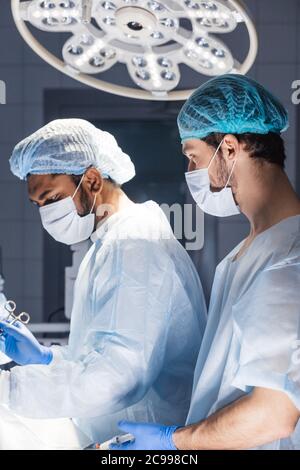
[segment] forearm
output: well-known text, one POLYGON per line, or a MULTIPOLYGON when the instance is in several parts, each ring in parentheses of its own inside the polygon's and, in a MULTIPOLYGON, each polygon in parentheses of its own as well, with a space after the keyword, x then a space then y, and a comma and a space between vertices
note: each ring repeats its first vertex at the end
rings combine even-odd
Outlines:
POLYGON ((252 396, 245 396, 212 415, 202 422, 179 429, 174 434, 173 438, 175 445, 178 449, 191 450, 227 450, 234 449, 234 450, 254 448, 272 441, 286 437, 292 433, 298 417, 292 413, 287 409, 286 416, 281 410, 277 409, 277 401, 258 400, 252 396))
POLYGON ((32 365, 13 368, 9 375, 9 393, 7 406, 18 414, 31 418, 46 418, 73 417, 82 418, 99 416, 117 412, 135 403, 146 391, 145 371, 140 365, 142 361, 141 355, 128 351, 126 360, 117 346, 109 348, 104 355, 93 351, 92 353, 75 361, 56 358, 53 363, 47 366, 39 365, 32 365), (126 362, 130 357, 130 365, 126 362))

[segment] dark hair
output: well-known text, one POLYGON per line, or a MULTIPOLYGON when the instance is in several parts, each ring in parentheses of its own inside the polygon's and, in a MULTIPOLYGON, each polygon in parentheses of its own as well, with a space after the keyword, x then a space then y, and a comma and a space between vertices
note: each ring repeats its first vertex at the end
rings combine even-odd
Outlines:
MULTIPOLYGON (((272 132, 266 134, 245 133, 243 134, 233 134, 239 142, 245 144, 245 150, 249 152, 249 157, 254 159, 279 165, 284 170, 286 156, 285 151, 284 142, 280 134, 272 132)), ((219 133, 213 133, 202 139, 206 143, 216 148, 218 147, 223 138, 227 134, 219 133)))

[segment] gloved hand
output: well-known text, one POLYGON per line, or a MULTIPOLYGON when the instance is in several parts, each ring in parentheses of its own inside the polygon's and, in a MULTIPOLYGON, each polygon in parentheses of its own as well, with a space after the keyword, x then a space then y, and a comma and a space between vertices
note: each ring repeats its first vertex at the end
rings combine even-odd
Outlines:
POLYGON ((177 450, 174 444, 172 437, 178 426, 166 426, 158 424, 136 423, 125 421, 120 421, 118 424, 121 431, 134 435, 136 441, 120 444, 112 444, 108 447, 112 450, 177 450))
POLYGON ((0 330, 2 330, 2 338, 4 338, 4 353, 19 365, 38 364, 48 364, 52 361, 53 355, 51 349, 40 344, 27 327, 20 322, 16 322, 14 325, 10 325, 6 320, 0 320, 0 330))

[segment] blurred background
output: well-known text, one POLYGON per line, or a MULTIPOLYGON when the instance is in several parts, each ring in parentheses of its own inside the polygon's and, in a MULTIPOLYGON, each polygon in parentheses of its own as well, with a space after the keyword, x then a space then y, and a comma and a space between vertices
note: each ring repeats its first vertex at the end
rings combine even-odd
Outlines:
MULTIPOLYGON (((0 7, 0 79, 6 82, 7 89, 6 104, 0 106, 0 219, 1 273, 5 280, 4 291, 7 298, 13 298, 18 306, 31 314, 33 322, 64 321, 65 297, 65 266, 72 266, 72 253, 69 247, 55 243, 42 228, 37 208, 28 203, 26 183, 21 182, 10 173, 8 159, 15 144, 23 138, 53 119, 67 117, 79 117, 89 120, 101 128, 114 134, 124 151, 130 155, 136 165, 137 177, 131 182, 124 186, 124 190, 137 202, 153 199, 159 203, 183 203, 188 200, 184 178, 186 162, 181 154, 181 148, 176 125, 176 117, 182 102, 144 101, 124 98, 98 91, 81 84, 57 71, 41 59, 28 47, 20 36, 12 19, 9 0, 2 0, 0 7)), ((288 110, 290 118, 290 128, 285 134, 287 157, 287 173, 300 195, 299 141, 298 137, 300 106, 291 103, 292 82, 300 78, 300 0, 247 0, 245 3, 253 16, 259 37, 259 51, 254 65, 247 75, 259 81, 279 97, 288 110)), ((216 265, 247 234, 248 224, 243 216, 220 219, 205 216, 205 240, 204 249, 191 255, 201 276, 208 300, 211 282, 216 265)), ((209 78, 187 71, 182 86, 198 86, 209 78)), ((105 73, 105 78, 121 78, 122 82, 130 85, 128 75, 121 67, 116 67, 105 73)), ((49 34, 47 38, 49 49, 59 52, 61 41, 60 34, 49 34)), ((246 45, 244 39, 236 35, 231 38, 235 52, 243 54, 246 45)))

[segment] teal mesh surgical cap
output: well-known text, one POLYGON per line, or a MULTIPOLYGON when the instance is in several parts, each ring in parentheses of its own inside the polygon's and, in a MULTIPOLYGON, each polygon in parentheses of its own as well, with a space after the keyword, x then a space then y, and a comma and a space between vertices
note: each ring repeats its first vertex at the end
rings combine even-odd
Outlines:
POLYGON ((197 89, 184 104, 178 116, 177 122, 181 139, 183 141, 196 138, 201 139, 212 133, 227 133, 238 134, 247 133, 266 134, 270 132, 280 133, 288 129, 288 117, 286 109, 273 95, 257 82, 243 75, 227 74, 210 80, 197 89))
POLYGON ((69 174, 78 175, 83 174, 88 167, 93 166, 100 170, 103 175, 112 179, 120 185, 135 177, 135 168, 129 156, 123 152, 112 135, 97 128, 87 121, 80 119, 59 119, 49 123, 17 144, 13 151, 10 160, 11 171, 22 180, 26 180, 28 174, 69 174))

